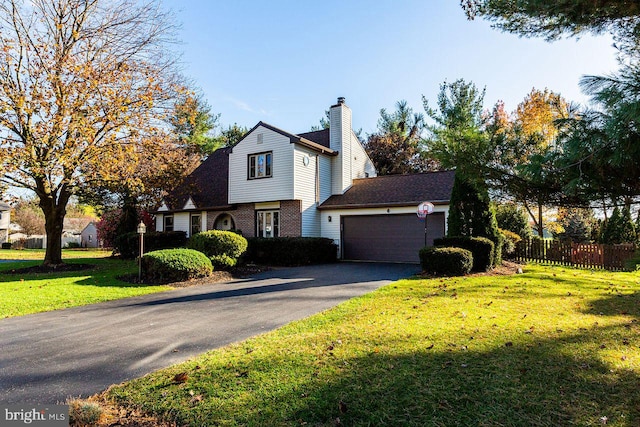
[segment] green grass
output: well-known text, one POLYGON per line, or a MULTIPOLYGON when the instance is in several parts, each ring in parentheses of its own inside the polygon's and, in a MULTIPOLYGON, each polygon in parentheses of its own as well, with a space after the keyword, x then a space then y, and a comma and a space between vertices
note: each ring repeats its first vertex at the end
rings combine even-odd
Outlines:
MULTIPOLYGON (((44 260, 45 253, 45 249, 23 249, 19 250, 11 249, 0 249, 0 260, 44 260)), ((62 255, 63 259, 94 258, 102 258, 111 256, 111 250, 95 249, 62 249, 62 255)))
POLYGON ((185 363, 109 389, 106 396, 119 404, 134 407, 181 425, 206 426, 330 426, 338 424, 352 426, 601 426, 640 426, 640 274, 597 272, 558 267, 528 266, 523 275, 402 280, 363 297, 346 302, 336 308, 247 341, 216 350, 185 363), (183 384, 173 381, 175 374, 186 372, 189 377, 183 384))
POLYGON ((163 291, 171 288, 164 286, 139 286, 118 280, 116 276, 137 272, 135 261, 124 261, 116 259, 102 258, 86 258, 91 252, 78 252, 85 254, 85 258, 72 259, 71 254, 75 256, 76 252, 72 251, 64 251, 64 257, 68 263, 75 263, 94 264, 95 268, 83 271, 42 274, 4 274, 5 271, 41 264, 42 261, 27 261, 0 263, 0 318, 10 317, 89 304, 116 299, 163 291))

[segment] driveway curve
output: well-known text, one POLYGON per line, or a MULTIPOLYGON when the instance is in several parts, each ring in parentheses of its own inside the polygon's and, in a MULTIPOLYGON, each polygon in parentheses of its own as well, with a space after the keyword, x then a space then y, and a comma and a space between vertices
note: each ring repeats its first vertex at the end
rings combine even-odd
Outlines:
POLYGON ((56 311, 0 320, 0 402, 7 404, 18 403, 49 404, 64 402, 67 397, 87 396, 103 390, 110 385, 135 378, 202 353, 279 327, 285 324, 332 307, 346 300, 374 290, 393 281, 417 273, 418 265, 357 263, 338 263, 326 265, 281 269, 260 273, 245 279, 173 290, 166 292, 56 311))

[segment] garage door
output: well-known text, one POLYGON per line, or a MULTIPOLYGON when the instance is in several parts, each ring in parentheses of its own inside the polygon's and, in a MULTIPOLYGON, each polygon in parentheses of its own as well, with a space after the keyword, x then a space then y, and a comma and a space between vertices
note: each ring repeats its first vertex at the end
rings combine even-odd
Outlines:
MULTIPOLYGON (((415 214, 402 214, 399 215, 341 216, 343 257, 347 260, 356 260, 419 263, 418 251, 425 245, 425 222, 419 220, 415 214)), ((433 245, 433 239, 445 236, 444 213, 435 213, 428 216, 427 225, 427 245, 433 245)))

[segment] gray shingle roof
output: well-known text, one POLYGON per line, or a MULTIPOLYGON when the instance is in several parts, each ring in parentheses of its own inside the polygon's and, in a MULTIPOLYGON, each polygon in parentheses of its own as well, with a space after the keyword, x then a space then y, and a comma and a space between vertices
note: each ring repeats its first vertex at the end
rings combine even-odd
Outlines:
POLYGON ((355 179, 353 184, 344 194, 332 196, 319 206, 319 209, 371 207, 410 205, 417 205, 424 201, 429 201, 435 204, 444 204, 449 202, 453 186, 455 171, 441 171, 425 173, 404 175, 388 175, 370 178, 355 179))
POLYGON ((165 202, 170 211, 178 210, 182 210, 190 196, 198 208, 216 208, 223 209, 229 206, 228 201, 228 181, 229 159, 230 148, 223 148, 217 150, 212 154, 175 189, 165 198, 165 202))

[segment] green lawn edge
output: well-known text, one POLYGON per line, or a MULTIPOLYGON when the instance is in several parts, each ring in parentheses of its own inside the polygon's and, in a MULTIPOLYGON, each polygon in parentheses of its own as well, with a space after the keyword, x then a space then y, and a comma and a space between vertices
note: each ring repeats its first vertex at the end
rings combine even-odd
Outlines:
POLYGON ((640 422, 640 343, 639 330, 640 302, 638 273, 610 273, 530 264, 522 275, 431 279, 414 278, 402 280, 324 312, 263 335, 207 353, 189 361, 112 388, 105 395, 118 404, 142 410, 183 426, 292 426, 303 425, 398 426, 529 426, 592 425, 637 426, 640 422), (176 374, 186 373, 187 381, 176 381, 176 374))
POLYGON ((89 264, 95 266, 87 270, 50 273, 5 274, 12 270, 41 264, 43 262, 32 260, 0 263, 0 319, 91 304, 118 299, 165 291, 173 288, 168 286, 138 285, 118 280, 118 276, 135 273, 137 269, 135 262, 109 258, 74 258, 65 253, 65 262, 71 264, 89 264))

